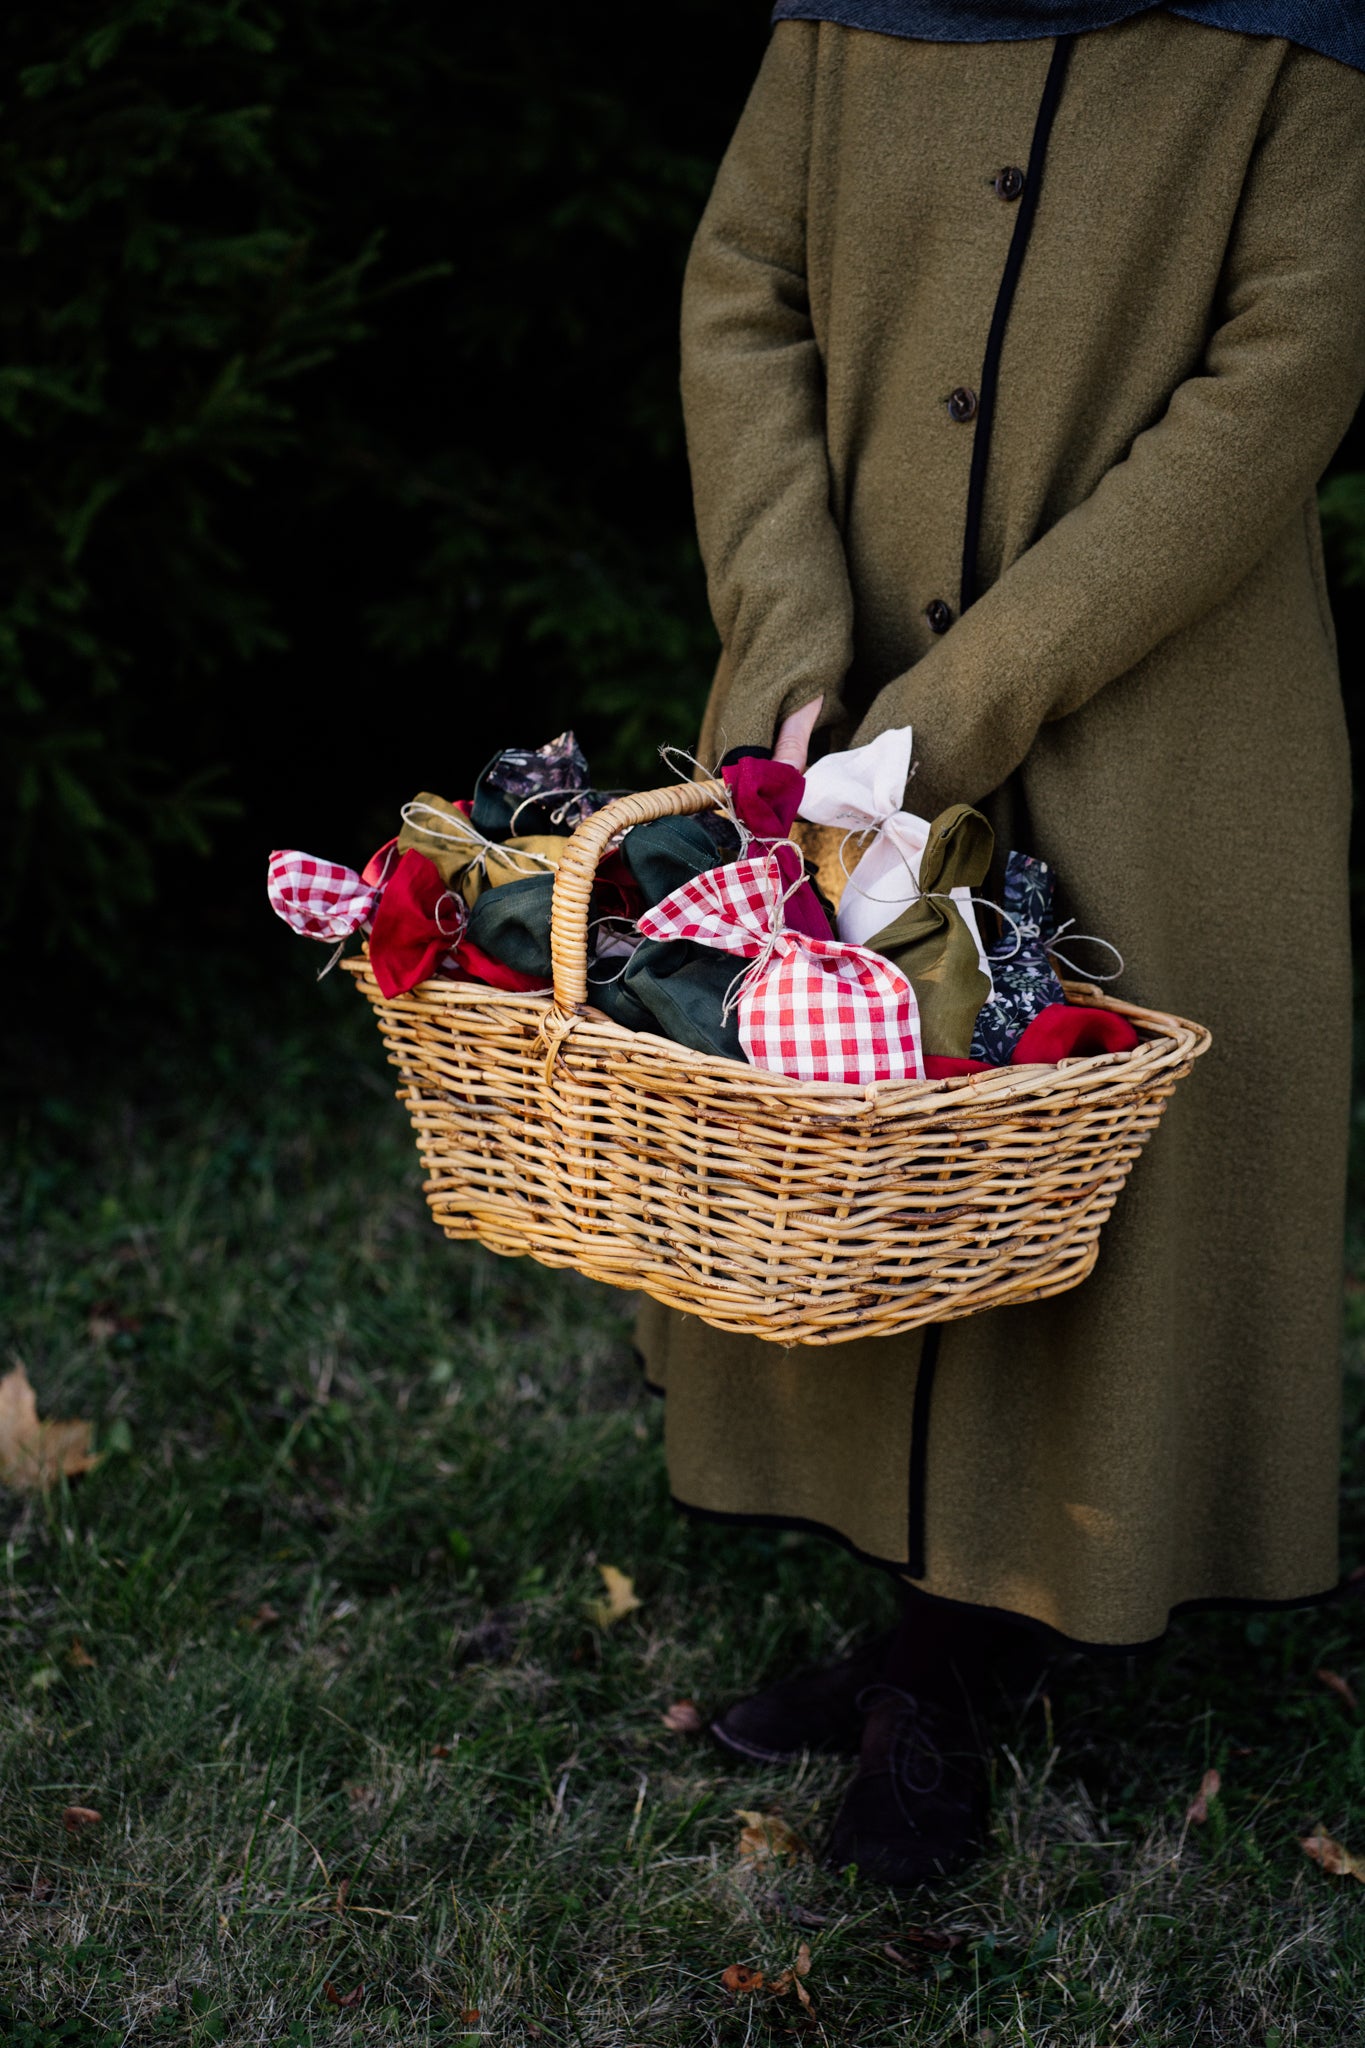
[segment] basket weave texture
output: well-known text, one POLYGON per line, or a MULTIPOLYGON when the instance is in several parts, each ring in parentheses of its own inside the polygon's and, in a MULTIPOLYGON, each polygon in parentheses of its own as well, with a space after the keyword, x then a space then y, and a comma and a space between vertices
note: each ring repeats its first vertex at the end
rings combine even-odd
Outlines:
POLYGON ((1210 1042, 1203 1027, 1070 985, 1068 993, 1128 1016, 1143 1038, 1135 1051, 933 1082, 885 1082, 859 1087, 797 1081, 621 1028, 587 1004, 586 955, 589 897, 597 864, 611 839, 636 822, 714 807, 724 786, 701 781, 619 799, 580 824, 556 872, 552 928, 553 998, 433 980, 392 1001, 382 997, 364 954, 345 962, 373 1006, 417 1136, 431 1212, 447 1234, 649 1294, 717 1327, 787 1344, 832 1344, 1054 1295, 1078 1284, 1095 1264, 1100 1229, 1175 1085, 1210 1042))

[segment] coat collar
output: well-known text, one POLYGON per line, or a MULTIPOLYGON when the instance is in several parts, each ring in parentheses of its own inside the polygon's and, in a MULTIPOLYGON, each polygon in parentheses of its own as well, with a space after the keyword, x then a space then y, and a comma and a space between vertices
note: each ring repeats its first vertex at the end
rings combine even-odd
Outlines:
MULTIPOLYGON (((778 0, 772 19, 821 19, 903 38, 968 42, 1038 39, 1104 28, 1152 9, 1149 0, 778 0)), ((1186 19, 1239 33, 1285 39, 1365 71, 1365 7, 1357 0, 1174 0, 1166 11, 1186 19)))

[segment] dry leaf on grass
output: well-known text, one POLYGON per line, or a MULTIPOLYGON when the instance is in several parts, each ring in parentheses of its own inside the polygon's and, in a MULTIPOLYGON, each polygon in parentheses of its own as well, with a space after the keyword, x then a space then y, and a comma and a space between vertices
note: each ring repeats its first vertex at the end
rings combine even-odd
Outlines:
POLYGON ((808 1857, 810 1852, 806 1844, 778 1814, 740 1809, 736 1815, 744 1823, 737 1846, 739 1858, 756 1864, 786 1857, 808 1857))
POLYGON ((731 1964, 722 1974, 721 1982, 724 1989, 735 1994, 751 1994, 765 1988, 766 1980, 763 1972, 740 1964, 731 1964))
POLYGON ((364 1984, 358 1985, 344 1995, 338 1993, 330 1981, 324 1985, 324 1995, 326 2002, 333 2006, 343 2009, 355 2007, 362 2001, 364 1993, 364 1984))
POLYGON ((700 1732, 704 1724, 701 1713, 692 1700, 686 1699, 671 1704, 661 1716, 662 1725, 672 1733, 688 1734, 700 1732))
POLYGON ((97 1661, 86 1649, 78 1637, 73 1637, 68 1655, 68 1661, 73 1667, 85 1669, 96 1668, 97 1661))
POLYGON ((1351 1712, 1355 1712, 1359 1706, 1355 1691, 1347 1680, 1339 1674, 1326 1668, 1318 1668, 1315 1675, 1319 1682, 1338 1697, 1351 1712))
MULTIPOLYGON (((793 1924, 818 1929, 828 1926, 832 1915, 806 1907, 798 1902, 792 1902, 788 1908, 788 1918, 793 1924)), ((782 1903, 780 1894, 774 1894, 775 1903, 782 1903)))
POLYGON ((1354 1857, 1345 1846, 1320 1829, 1301 1839, 1300 1845, 1309 1857, 1320 1864, 1326 1873, 1335 1876, 1350 1876, 1365 1883, 1365 1863, 1354 1857))
POLYGON ((810 2010, 812 2005, 810 1996, 801 1980, 810 1973, 811 1961, 809 1945, 801 1942, 794 1965, 783 1971, 772 1981, 771 1990, 778 1995, 784 1995, 789 1991, 794 1991, 800 2003, 805 2009, 810 2010))
POLYGON ((470 2007, 461 2008, 460 2018, 466 2026, 478 2025, 481 2020, 481 2009, 470 2007))
POLYGON ((810 1996, 801 1980, 809 1974, 811 1966, 810 1945, 801 1942, 795 1962, 769 1981, 763 1971, 740 1964, 731 1964, 722 1974, 721 1982, 725 1990, 736 1995, 751 1995, 764 1990, 775 1996, 783 1996, 794 1991, 802 2006, 809 2010, 811 2006, 810 1996))
MULTIPOLYGON (((899 1939, 907 1945, 938 1953, 947 1952, 961 1945, 964 1936, 954 1933, 948 1934, 913 1927, 902 1931, 899 1939)), ((882 1951, 892 1960, 906 1967, 915 1968, 923 1967, 918 1957, 904 1955, 894 1943, 885 1940, 882 1951)))
POLYGON ((73 1476, 91 1469, 100 1460, 88 1450, 92 1425, 85 1421, 39 1421, 35 1394, 22 1363, 17 1363, 0 1381, 0 1483, 16 1491, 40 1492, 54 1484, 60 1476, 73 1476))
POLYGON ((377 1810, 382 1803, 382 1795, 377 1789, 365 1784, 347 1784, 345 1788, 346 1795, 353 1811, 360 1812, 372 1812, 377 1810))
POLYGON ((599 1564, 598 1569, 604 1583, 606 1598, 588 1602, 588 1616, 598 1628, 607 1629, 641 1606, 641 1602, 635 1592, 633 1580, 614 1566, 599 1564))
POLYGON ((86 1828, 98 1825, 103 1818, 98 1810, 86 1807, 73 1805, 64 1809, 62 1817, 63 1823, 69 1833, 75 1834, 86 1828))
POLYGON ((248 1633, 257 1633, 279 1623, 283 1617, 269 1602, 262 1602, 254 1614, 241 1616, 238 1626, 248 1633))
POLYGON ((1221 1778, 1217 1769, 1209 1769, 1203 1775, 1198 1793, 1186 1809, 1186 1824, 1204 1825, 1209 1819, 1209 1801, 1217 1797, 1221 1789, 1221 1778))

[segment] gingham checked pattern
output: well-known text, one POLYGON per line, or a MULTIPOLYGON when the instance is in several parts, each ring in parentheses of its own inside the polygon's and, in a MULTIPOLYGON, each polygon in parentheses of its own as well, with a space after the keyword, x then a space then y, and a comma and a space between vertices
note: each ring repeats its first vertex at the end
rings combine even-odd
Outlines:
POLYGON ((737 1009, 740 1043, 753 1064, 793 1078, 861 1084, 876 1080, 923 1079, 918 1006, 909 980, 885 958, 864 948, 790 932, 782 926, 783 885, 772 855, 732 863, 701 873, 640 917, 637 928, 649 939, 691 939, 754 960, 740 987, 737 1009))
POLYGON ((276 913, 297 933, 327 940, 340 941, 368 924, 382 890, 366 884, 356 872, 294 850, 276 850, 269 855, 267 894, 276 913))

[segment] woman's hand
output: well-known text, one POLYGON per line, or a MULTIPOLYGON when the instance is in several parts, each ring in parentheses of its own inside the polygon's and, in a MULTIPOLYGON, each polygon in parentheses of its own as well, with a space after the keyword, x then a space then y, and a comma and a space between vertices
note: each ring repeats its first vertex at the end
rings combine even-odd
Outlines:
POLYGON ((823 696, 819 696, 784 719, 779 727, 773 751, 773 758, 804 772, 810 739, 818 720, 823 703, 823 696))

